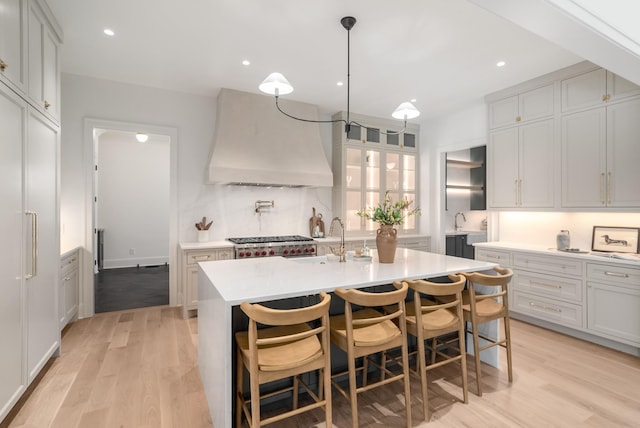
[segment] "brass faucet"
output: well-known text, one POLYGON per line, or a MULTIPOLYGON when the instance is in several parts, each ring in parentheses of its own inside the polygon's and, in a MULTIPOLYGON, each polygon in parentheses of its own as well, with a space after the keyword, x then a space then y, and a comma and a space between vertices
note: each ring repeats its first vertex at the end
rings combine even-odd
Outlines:
POLYGON ((344 233, 344 225, 342 221, 339 217, 334 217, 331 222, 329 230, 329 236, 333 236, 333 232, 335 223, 338 222, 341 228, 341 240, 339 253, 335 255, 339 255, 339 262, 346 262, 345 256, 346 250, 345 252, 344 233))

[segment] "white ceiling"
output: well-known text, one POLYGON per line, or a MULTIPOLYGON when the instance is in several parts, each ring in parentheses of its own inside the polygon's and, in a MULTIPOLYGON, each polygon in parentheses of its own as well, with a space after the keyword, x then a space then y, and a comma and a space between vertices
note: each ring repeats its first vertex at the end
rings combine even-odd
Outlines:
POLYGON ((484 95, 578 62, 581 58, 465 0, 327 0, 305 1, 283 0, 194 0, 179 2, 172 0, 47 0, 64 31, 61 68, 64 72, 215 97, 222 87, 258 93, 258 84, 272 71, 281 71, 296 89, 287 98, 316 104, 325 112, 346 110, 346 86, 338 87, 336 81, 346 81, 347 33, 340 24, 340 18, 352 14, 358 21, 351 32, 351 112, 388 118, 400 102, 416 97, 415 105, 422 112, 421 121, 446 113, 481 99, 484 95), (107 26, 115 31, 115 37, 105 36, 102 31, 107 26), (504 68, 495 67, 498 60, 508 61, 504 68), (248 67, 240 64, 245 58, 252 62, 248 67))

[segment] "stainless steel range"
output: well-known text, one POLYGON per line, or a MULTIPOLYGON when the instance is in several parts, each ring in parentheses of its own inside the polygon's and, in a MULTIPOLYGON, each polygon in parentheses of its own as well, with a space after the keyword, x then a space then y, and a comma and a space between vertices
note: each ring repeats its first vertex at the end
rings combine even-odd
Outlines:
POLYGON ((234 253, 236 259, 243 258, 269 257, 273 256, 292 257, 315 256, 317 251, 317 245, 312 238, 296 235, 288 236, 247 237, 243 238, 228 238, 226 239, 234 243, 234 253))

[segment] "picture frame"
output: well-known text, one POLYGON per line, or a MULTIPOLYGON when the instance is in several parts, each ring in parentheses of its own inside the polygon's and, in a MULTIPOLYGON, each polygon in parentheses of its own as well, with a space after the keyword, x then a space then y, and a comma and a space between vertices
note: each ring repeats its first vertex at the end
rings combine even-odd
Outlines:
POLYGON ((632 253, 640 253, 640 228, 632 227, 595 226, 594 225, 592 239, 592 251, 607 252, 632 253))

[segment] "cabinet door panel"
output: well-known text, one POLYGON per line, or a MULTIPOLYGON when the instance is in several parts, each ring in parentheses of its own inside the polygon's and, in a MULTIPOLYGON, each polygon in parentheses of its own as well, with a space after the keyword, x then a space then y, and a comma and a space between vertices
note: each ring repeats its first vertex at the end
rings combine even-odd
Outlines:
POLYGON ((20 89, 24 90, 25 79, 24 64, 24 58, 22 51, 25 45, 25 31, 24 8, 27 1, 21 0, 0 0, 0 59, 5 65, 4 70, 0 70, 0 81, 5 79, 20 89))
POLYGON ((0 129, 2 129, 2 142, 0 146, 0 206, 0 235, 4 244, 0 248, 0 334, 2 341, 2 351, 0 355, 0 419, 1 421, 26 387, 23 365, 23 313, 24 313, 22 280, 22 228, 24 217, 22 206, 22 145, 24 138, 26 110, 26 105, 9 91, 0 91, 0 129))
POLYGON ((640 207, 640 99, 630 101, 612 105, 607 108, 607 205, 617 207, 640 207))
POLYGON ((640 310, 640 289, 613 286, 606 284, 587 282, 587 296, 588 300, 587 327, 591 330, 607 337, 614 337, 627 340, 637 346, 640 345, 640 310))
POLYGON ((491 103, 488 107, 489 109, 489 129, 516 124, 516 118, 518 115, 518 96, 514 96, 491 103))
POLYGON ((604 102, 602 97, 606 95, 606 71, 603 69, 599 69, 586 73, 561 81, 562 92, 561 96, 562 100, 562 112, 565 112, 587 107, 600 105, 604 102))
POLYGON ((611 100, 616 100, 622 98, 636 95, 640 93, 640 87, 634 83, 627 80, 611 72, 607 72, 607 89, 608 93, 611 97, 611 100))
MULTIPOLYGON (((27 210, 37 212, 37 246, 36 267, 33 263, 34 259, 31 254, 33 244, 31 225, 27 224, 27 243, 26 260, 27 272, 36 270, 36 276, 26 281, 28 308, 27 332, 28 342, 28 372, 30 381, 34 378, 59 343, 59 320, 57 314, 56 298, 59 267, 59 233, 57 211, 57 129, 39 114, 32 110, 29 115, 28 138, 26 154, 26 170, 27 210)), ((29 221, 36 221, 33 215, 29 221)))
POLYGON ((562 122, 562 207, 593 207, 604 206, 605 198, 606 142, 606 110, 601 108, 564 116, 562 122))
POLYGON ((526 92, 519 95, 519 112, 521 121, 529 121, 552 116, 554 112, 554 97, 553 84, 552 84, 526 92))
POLYGON ((524 207, 549 208, 554 207, 554 190, 555 186, 554 179, 556 167, 554 159, 554 120, 543 121, 521 126, 519 131, 520 137, 519 153, 520 199, 520 205, 524 207))
POLYGON ((487 167, 488 189, 489 207, 502 208, 515 207, 517 202, 518 157, 518 129, 516 127, 490 133, 488 151, 487 167))

